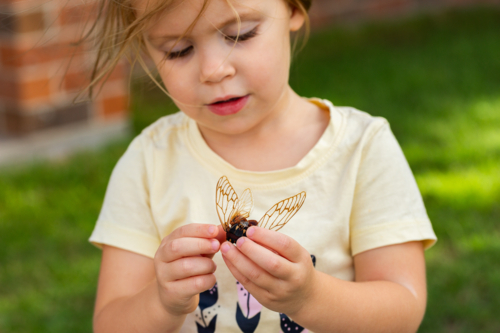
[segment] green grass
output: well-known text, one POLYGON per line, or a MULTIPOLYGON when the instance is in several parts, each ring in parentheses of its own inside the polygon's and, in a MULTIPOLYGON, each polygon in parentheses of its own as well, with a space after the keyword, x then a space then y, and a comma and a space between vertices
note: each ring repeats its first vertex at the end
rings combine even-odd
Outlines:
MULTIPOLYGON (((455 12, 384 24, 376 24, 348 29, 330 29, 315 34, 293 64, 291 84, 300 94, 330 99, 335 105, 349 105, 388 119, 413 169, 439 240, 435 247, 427 252, 429 301, 426 316, 419 332, 500 332, 500 269, 496 268, 500 254, 500 73, 500 10, 478 10, 455 12)), ((97 217, 112 168, 126 147, 128 140, 116 143, 101 151, 84 153, 53 163, 43 162, 20 168, 3 168, 0 173, 0 311, 0 332, 90 332, 92 312, 100 255, 87 241, 97 217)), ((175 109, 157 90, 135 87, 133 99, 133 120, 137 133, 150 122, 175 109)))
POLYGON ((0 274, 0 332, 91 332, 91 317, 100 259, 99 252, 91 247, 87 241, 100 207, 111 170, 126 146, 125 142, 111 146, 97 153, 86 153, 73 156, 68 160, 55 163, 41 163, 16 170, 3 170, 0 174, 0 274))

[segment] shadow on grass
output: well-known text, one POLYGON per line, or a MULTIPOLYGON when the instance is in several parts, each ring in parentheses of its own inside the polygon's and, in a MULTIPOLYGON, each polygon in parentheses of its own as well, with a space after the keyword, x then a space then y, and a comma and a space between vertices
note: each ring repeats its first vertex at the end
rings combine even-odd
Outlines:
POLYGON ((500 332, 500 321, 498 317, 498 310, 500 306, 500 271, 496 268, 500 252, 499 231, 498 222, 500 218, 500 207, 496 206, 485 209, 477 210, 473 208, 463 207, 457 211, 446 204, 441 204, 432 199, 426 199, 429 214, 435 222, 435 229, 440 238, 438 244, 427 253, 428 281, 429 300, 425 319, 419 332, 500 332))

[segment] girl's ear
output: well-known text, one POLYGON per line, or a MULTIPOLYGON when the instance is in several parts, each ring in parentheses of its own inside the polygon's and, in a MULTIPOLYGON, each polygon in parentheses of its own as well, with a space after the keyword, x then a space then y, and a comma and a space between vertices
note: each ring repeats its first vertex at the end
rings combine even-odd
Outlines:
POLYGON ((303 25, 305 21, 305 17, 301 10, 300 10, 295 7, 290 6, 290 31, 298 31, 303 25))

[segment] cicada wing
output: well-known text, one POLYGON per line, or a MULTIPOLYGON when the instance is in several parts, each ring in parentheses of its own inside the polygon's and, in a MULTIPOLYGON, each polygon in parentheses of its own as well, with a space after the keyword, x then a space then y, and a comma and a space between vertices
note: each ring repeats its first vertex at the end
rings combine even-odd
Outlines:
POLYGON ((219 219, 224 231, 228 232, 230 228, 229 223, 232 215, 236 208, 236 205, 238 201, 238 197, 235 191, 229 182, 226 176, 222 176, 219 180, 216 187, 216 208, 219 219))
POLYGON ((258 224, 259 227, 267 228, 276 231, 280 229, 295 215, 302 206, 305 200, 306 196, 306 192, 302 192, 289 198, 283 200, 277 203, 267 211, 264 215, 260 220, 258 224))
POLYGON ((243 217, 248 218, 250 215, 251 211, 253 207, 253 197, 250 189, 248 188, 244 190, 244 191, 236 203, 235 211, 231 214, 231 219, 235 215, 239 215, 243 217))

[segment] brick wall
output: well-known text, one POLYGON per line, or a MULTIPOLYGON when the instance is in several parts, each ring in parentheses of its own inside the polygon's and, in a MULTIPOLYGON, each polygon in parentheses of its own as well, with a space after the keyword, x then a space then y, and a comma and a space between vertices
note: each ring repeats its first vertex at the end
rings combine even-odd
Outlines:
POLYGON ((420 12, 443 9, 453 7, 461 7, 475 5, 500 5, 500 0, 313 0, 313 4, 310 13, 313 27, 319 27, 336 22, 347 22, 396 17, 420 12))
POLYGON ((126 66, 121 65, 116 69, 111 78, 103 87, 102 93, 93 101, 74 103, 76 94, 88 81, 93 54, 88 44, 77 47, 72 44, 78 40, 87 19, 94 14, 95 4, 88 0, 83 1, 67 0, 0 0, 0 137, 18 136, 53 128, 58 128, 73 124, 113 123, 127 118, 127 113, 126 66))

